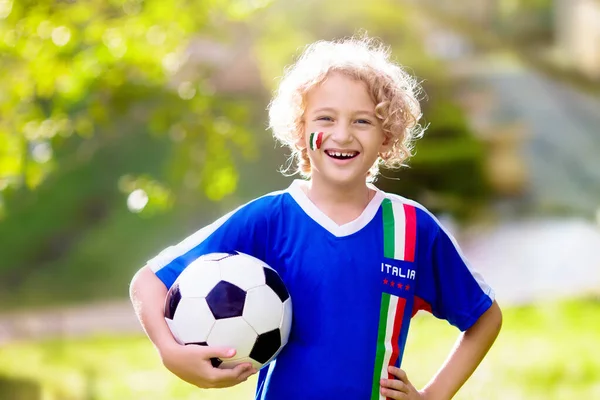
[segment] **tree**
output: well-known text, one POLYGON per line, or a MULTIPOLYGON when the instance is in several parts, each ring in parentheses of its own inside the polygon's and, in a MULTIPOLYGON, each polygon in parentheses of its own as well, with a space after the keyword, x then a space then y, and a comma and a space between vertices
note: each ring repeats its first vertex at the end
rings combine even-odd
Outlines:
MULTIPOLYGON (((209 33, 218 40, 228 41, 228 31, 216 29, 225 23, 242 19, 267 4, 268 0, 250 2, 242 0, 173 0, 94 0, 83 2, 72 0, 8 0, 0 2, 0 79, 3 89, 0 96, 0 210, 2 200, 35 188, 54 170, 69 167, 78 161, 76 145, 90 140, 99 145, 140 130, 161 135, 169 135, 179 147, 198 151, 179 151, 177 162, 186 164, 172 179, 180 184, 190 164, 203 163, 202 173, 195 182, 212 198, 217 199, 235 190, 236 172, 231 166, 231 144, 251 146, 248 133, 230 121, 244 118, 243 106, 234 101, 215 94, 210 85, 208 68, 198 69, 194 75, 182 77, 178 74, 190 54, 188 45, 191 38, 200 33, 209 33), (64 157, 54 157, 61 151, 73 153, 64 157)), ((170 188, 153 179, 132 177, 129 187, 132 191, 140 187, 168 202, 170 188)))

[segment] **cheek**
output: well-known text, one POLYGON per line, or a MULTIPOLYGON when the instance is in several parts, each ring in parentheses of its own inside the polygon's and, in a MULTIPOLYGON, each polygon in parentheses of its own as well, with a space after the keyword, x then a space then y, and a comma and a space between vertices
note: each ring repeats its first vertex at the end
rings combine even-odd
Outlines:
POLYGON ((384 145, 385 137, 381 131, 375 130, 369 130, 368 132, 364 132, 361 136, 361 140, 363 144, 363 146, 368 147, 369 150, 379 152, 384 145))

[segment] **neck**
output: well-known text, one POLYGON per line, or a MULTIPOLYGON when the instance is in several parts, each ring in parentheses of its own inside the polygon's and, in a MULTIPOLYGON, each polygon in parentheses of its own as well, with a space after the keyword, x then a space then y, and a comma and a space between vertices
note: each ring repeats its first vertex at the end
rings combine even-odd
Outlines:
POLYGON ((370 191, 365 182, 364 184, 339 186, 334 186, 327 182, 323 182, 318 179, 311 179, 308 184, 308 192, 312 199, 335 204, 340 205, 344 204, 349 205, 357 205, 363 207, 366 205, 365 203, 370 191))
POLYGON ((313 177, 308 183, 306 187, 308 197, 317 207, 334 221, 341 225, 349 222, 359 217, 369 203, 372 197, 372 190, 366 185, 366 181, 361 184, 339 186, 331 185, 331 183, 322 181, 313 177))

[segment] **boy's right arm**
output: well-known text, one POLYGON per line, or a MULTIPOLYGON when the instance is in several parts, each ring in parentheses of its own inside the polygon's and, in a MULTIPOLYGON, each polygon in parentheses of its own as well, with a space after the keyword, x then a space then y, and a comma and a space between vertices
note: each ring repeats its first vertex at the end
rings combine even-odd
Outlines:
POLYGON ((181 379, 196 386, 203 388, 216 388, 233 386, 244 381, 257 371, 248 363, 239 365, 232 369, 219 369, 212 366, 210 359, 215 357, 223 359, 232 357, 235 353, 235 349, 207 347, 194 345, 184 346, 176 342, 172 335, 164 318, 163 310, 167 289, 161 281, 149 267, 145 266, 138 271, 131 282, 130 291, 130 297, 137 316, 145 332, 156 348, 165 367, 181 379))

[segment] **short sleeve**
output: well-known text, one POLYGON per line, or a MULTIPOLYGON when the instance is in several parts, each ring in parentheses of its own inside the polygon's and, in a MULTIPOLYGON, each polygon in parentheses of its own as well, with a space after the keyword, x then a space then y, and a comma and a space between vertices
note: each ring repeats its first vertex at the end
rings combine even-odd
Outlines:
POLYGON ((211 224, 202 228, 179 243, 168 247, 146 263, 160 280, 164 283, 166 287, 170 288, 182 271, 194 260, 203 255, 215 252, 226 252, 239 251, 264 260, 266 244, 268 237, 268 214, 260 199, 245 205, 225 215, 211 224))
POLYGON ((432 220, 433 235, 429 235, 430 240, 424 239, 422 244, 425 248, 423 253, 424 257, 420 262, 415 295, 418 302, 424 303, 437 318, 446 320, 451 324, 464 331, 471 327, 492 304, 494 300, 494 293, 491 287, 486 283, 481 275, 470 266, 461 251, 455 239, 438 224, 437 220, 432 220))

